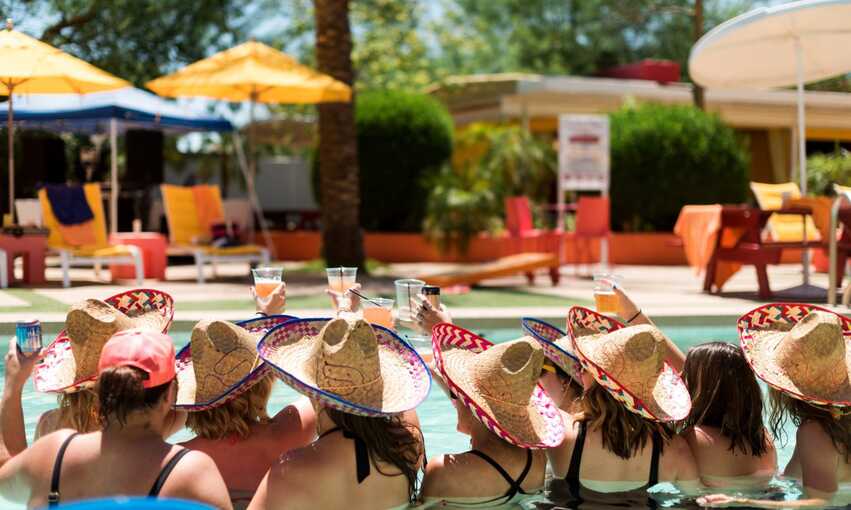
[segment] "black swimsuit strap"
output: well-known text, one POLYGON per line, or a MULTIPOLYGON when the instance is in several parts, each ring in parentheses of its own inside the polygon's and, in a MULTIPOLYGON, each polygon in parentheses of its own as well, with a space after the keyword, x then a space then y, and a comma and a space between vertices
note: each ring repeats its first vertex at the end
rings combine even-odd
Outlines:
POLYGON ((527 450, 527 458, 525 466, 519 478, 515 480, 507 473, 503 467, 492 458, 486 454, 478 450, 473 449, 469 452, 475 455, 487 462, 500 474, 509 485, 509 488, 503 497, 510 501, 517 493, 526 494, 521 485, 530 470, 532 462, 532 454, 530 450, 527 450))
POLYGON ((79 433, 74 432, 63 441, 58 451, 51 476, 50 491, 47 498, 48 502, 48 507, 56 507, 60 501, 60 490, 59 492, 61 469, 63 460, 66 450, 70 443, 79 433))
POLYGON ((174 455, 161 470, 148 495, 150 497, 157 497, 161 491, 162 487, 179 461, 191 451, 187 448, 183 448, 174 455))
POLYGON ((574 445, 569 468, 565 480, 571 493, 574 498, 579 498, 580 490, 580 469, 587 429, 587 425, 585 421, 579 421, 579 430, 574 445))
POLYGON ((341 430, 341 428, 339 427, 335 427, 328 430, 327 430, 318 436, 317 440, 322 438, 330 434, 341 430))
POLYGON ((649 488, 659 483, 659 464, 661 451, 662 441, 661 435, 658 431, 654 431, 652 437, 652 448, 653 446, 651 461, 650 473, 648 481, 648 488, 649 488))
POLYGON ((359 437, 354 434, 339 427, 335 427, 320 434, 319 439, 337 431, 341 431, 344 437, 354 441, 356 462, 356 476, 359 484, 370 475, 371 469, 369 453, 366 443, 359 437))

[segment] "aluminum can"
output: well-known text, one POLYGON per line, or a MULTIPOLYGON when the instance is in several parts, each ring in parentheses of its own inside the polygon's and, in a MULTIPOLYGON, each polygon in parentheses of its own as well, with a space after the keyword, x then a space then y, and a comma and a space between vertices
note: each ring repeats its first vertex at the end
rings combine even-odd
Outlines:
POLYGON ((17 321, 16 326, 16 338, 18 347, 21 352, 25 354, 31 354, 39 351, 42 347, 42 328, 39 320, 33 320, 29 321, 17 321))

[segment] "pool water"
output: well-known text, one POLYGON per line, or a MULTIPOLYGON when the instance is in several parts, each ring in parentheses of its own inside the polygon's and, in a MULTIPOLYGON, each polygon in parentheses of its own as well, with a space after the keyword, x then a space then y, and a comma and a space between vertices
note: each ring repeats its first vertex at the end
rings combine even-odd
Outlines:
MULTIPOLYGON (((450 452, 461 452, 469 449, 469 437, 455 432, 456 417, 454 407, 442 391, 435 384, 428 398, 417 409, 423 432, 429 457, 450 452)), ((734 343, 738 341, 735 326, 663 326, 663 330, 684 352, 695 345, 709 341, 725 341, 734 343)), ((36 393, 30 380, 25 389, 23 397, 24 417, 29 441, 32 441, 37 420, 42 413, 57 406, 55 395, 36 393)), ((273 389, 268 408, 269 414, 273 415, 301 395, 278 381, 273 389)), ((519 326, 515 329, 482 329, 472 328, 475 332, 495 342, 505 341, 520 337, 522 333, 519 326)), ((794 431, 787 431, 788 443, 778 442, 778 461, 781 471, 791 456, 794 446, 794 431)), ((190 331, 172 331, 170 334, 180 348, 189 342, 190 331)), ((190 439, 193 435, 185 429, 172 437, 171 441, 178 442, 190 439)), ((674 487, 661 484, 660 489, 664 492, 672 492, 674 487)), ((0 351, 4 356, 8 346, 6 342, 0 342, 0 351)), ((0 498, 0 508, 7 508, 4 501, 0 498)), ((678 500, 674 499, 671 504, 676 505, 678 500)))

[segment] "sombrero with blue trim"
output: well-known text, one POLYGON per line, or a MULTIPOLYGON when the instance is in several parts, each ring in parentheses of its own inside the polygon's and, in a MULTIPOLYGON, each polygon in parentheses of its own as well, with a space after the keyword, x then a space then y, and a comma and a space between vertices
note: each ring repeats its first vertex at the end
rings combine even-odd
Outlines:
POLYGON ((544 358, 540 344, 527 336, 514 341, 495 344, 471 332, 452 324, 444 323, 435 326, 432 331, 433 352, 436 367, 453 394, 470 410, 477 419, 500 438, 511 444, 528 449, 552 448, 562 443, 564 436, 564 427, 559 409, 538 383, 544 358))
POLYGON ((137 328, 167 333, 172 321, 174 312, 174 303, 170 294, 154 289, 133 289, 109 297, 102 301, 90 299, 72 305, 67 315, 65 327, 45 350, 45 355, 35 368, 33 376, 36 391, 71 393, 94 386, 97 378, 97 367, 103 346, 116 332, 137 328))
POLYGON ((257 343, 268 330, 295 317, 287 315, 272 315, 232 323, 224 321, 201 321, 193 329, 190 342, 176 355, 176 370, 178 382, 178 391, 175 408, 190 411, 201 411, 221 406, 247 391, 270 373, 269 367, 258 358, 257 343))
POLYGON ((667 353, 667 339, 659 329, 651 325, 625 326, 621 323, 584 307, 574 306, 569 310, 567 324, 574 348, 585 370, 618 401, 625 405, 628 410, 652 421, 667 422, 682 420, 688 416, 691 408, 691 398, 685 383, 673 368, 665 360, 667 353))
POLYGON ((351 414, 374 417, 398 414, 416 407, 427 397, 431 383, 431 377, 425 363, 416 351, 392 330, 360 320, 349 323, 345 319, 308 318, 292 320, 275 327, 266 334, 258 346, 259 354, 289 386, 326 406, 351 414))
POLYGON ((521 318, 521 325, 522 329, 540 343, 545 356, 563 370, 572 378, 578 381, 582 368, 579 358, 574 354, 571 339, 564 331, 542 320, 531 318, 521 318))

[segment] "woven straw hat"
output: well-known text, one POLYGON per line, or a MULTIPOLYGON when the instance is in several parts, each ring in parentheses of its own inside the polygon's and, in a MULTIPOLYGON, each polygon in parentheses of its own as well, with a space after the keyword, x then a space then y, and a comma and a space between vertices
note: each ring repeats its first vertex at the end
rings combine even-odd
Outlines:
POLYGON ((848 378, 851 371, 851 351, 848 347, 848 337, 851 333, 851 321, 840 315, 822 308, 810 305, 782 304, 770 304, 758 308, 744 315, 738 322, 741 345, 747 360, 758 377, 773 387, 797 399, 820 405, 851 406, 851 383, 848 378))
POLYGON ((435 363, 441 375, 451 390, 473 413, 476 418, 505 441, 523 448, 550 448, 558 445, 563 441, 564 429, 560 413, 556 405, 538 384, 544 357, 541 346, 529 336, 496 345, 464 329, 450 324, 438 324, 433 330, 432 340, 435 363))
POLYGON ((578 381, 582 370, 581 363, 573 351, 572 342, 569 336, 560 329, 542 320, 531 318, 521 318, 521 325, 522 329, 540 343, 545 356, 563 370, 572 378, 578 381))
POLYGON ((72 305, 66 317, 65 328, 47 348, 44 358, 35 369, 34 378, 36 389, 43 392, 72 392, 94 385, 97 375, 97 367, 102 348, 115 333, 131 329, 143 329, 166 333, 173 317, 173 300, 169 295, 156 290, 138 289, 113 296, 104 301, 91 299, 72 305))
POLYGON ((258 346, 259 355, 276 370, 284 382, 303 394, 320 401, 324 405, 335 408, 347 413, 368 416, 383 416, 397 414, 414 408, 427 397, 431 382, 427 367, 416 351, 391 330, 359 320, 350 323, 343 319, 298 319, 286 322, 268 332, 258 346))
POLYGON ((579 307, 573 307, 568 316, 568 330, 572 337, 575 350, 585 369, 589 371, 597 382, 632 412, 653 421, 668 422, 681 420, 687 417, 691 408, 691 399, 685 383, 676 372, 665 360, 667 349, 665 336, 658 328, 648 325, 625 327, 609 319, 604 320, 595 312, 579 307), (608 324, 608 328, 600 328, 604 323, 608 324))

